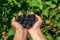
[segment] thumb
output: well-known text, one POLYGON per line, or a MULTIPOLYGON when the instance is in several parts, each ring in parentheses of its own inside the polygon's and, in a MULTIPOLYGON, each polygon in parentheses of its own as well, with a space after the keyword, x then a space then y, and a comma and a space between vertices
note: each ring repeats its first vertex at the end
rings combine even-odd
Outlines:
POLYGON ((15 17, 13 17, 12 22, 15 22, 15 17))

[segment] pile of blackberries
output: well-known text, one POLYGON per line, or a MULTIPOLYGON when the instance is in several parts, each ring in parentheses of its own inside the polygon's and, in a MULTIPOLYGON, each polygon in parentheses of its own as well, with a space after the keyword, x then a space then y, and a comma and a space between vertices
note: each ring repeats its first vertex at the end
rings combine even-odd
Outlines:
POLYGON ((33 26, 33 25, 36 21, 35 20, 35 14, 29 14, 25 15, 27 14, 24 14, 17 16, 16 21, 20 23, 23 27, 28 29, 33 26))

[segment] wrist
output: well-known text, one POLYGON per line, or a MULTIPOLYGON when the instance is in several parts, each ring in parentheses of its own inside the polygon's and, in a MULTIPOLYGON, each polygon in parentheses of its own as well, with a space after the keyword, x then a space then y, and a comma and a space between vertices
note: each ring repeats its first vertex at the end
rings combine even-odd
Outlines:
POLYGON ((38 33, 36 32, 38 31, 32 30, 30 31, 29 32, 29 33, 31 36, 33 40, 41 40, 38 33))
POLYGON ((35 33, 41 32, 40 28, 32 28, 34 29, 30 29, 27 31, 31 33, 32 32, 37 32, 35 33))

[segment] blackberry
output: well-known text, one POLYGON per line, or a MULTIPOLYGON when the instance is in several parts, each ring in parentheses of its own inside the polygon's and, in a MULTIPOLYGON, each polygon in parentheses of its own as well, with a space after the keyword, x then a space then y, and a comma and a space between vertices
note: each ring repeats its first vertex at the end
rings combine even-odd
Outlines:
POLYGON ((35 15, 33 14, 27 14, 29 15, 24 14, 21 16, 17 16, 16 21, 20 23, 20 25, 21 23, 23 27, 28 29, 33 26, 33 25, 36 21, 35 20, 35 15))
POLYGON ((20 24, 23 24, 23 21, 19 21, 20 24))
POLYGON ((24 17, 20 16, 19 15, 16 19, 17 22, 24 20, 24 17))
POLYGON ((30 27, 29 23, 28 25, 27 23, 26 28, 29 29, 30 27))
POLYGON ((26 14, 23 14, 23 17, 26 17, 26 14))
POLYGON ((34 17, 36 16, 33 14, 28 14, 27 16, 29 17, 27 18, 34 17))

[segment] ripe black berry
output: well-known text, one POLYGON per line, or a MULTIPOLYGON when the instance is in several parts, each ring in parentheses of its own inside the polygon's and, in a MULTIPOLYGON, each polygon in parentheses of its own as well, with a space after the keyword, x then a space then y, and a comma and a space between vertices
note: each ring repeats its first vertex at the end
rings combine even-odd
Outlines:
POLYGON ((29 15, 23 14, 21 17, 21 15, 16 18, 16 21, 20 23, 20 25, 21 23, 23 27, 28 29, 33 26, 33 25, 36 21, 35 20, 35 15, 33 14, 27 14, 29 15))

